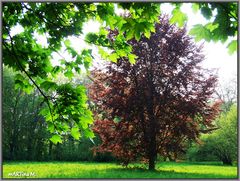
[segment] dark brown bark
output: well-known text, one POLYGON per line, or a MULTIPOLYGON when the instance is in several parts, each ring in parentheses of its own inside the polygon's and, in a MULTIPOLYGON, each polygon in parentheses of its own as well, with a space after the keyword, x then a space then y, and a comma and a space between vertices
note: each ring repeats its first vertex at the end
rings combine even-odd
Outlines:
POLYGON ((222 159, 223 164, 226 165, 232 165, 232 159, 227 155, 223 155, 221 161, 222 159))
POLYGON ((15 156, 14 151, 15 153, 15 147, 13 142, 12 141, 9 145, 10 156, 10 160, 14 160, 15 156))
POLYGON ((52 148, 53 144, 50 140, 49 142, 49 149, 48 154, 49 158, 52 158, 52 148))
MULTIPOLYGON (((149 170, 155 170, 155 160, 157 156, 156 147, 156 135, 155 126, 155 122, 154 118, 152 118, 150 126, 150 138, 149 142, 150 140, 149 149, 149 170)), ((153 117, 152 115, 151 117, 153 117)))
POLYGON ((150 138, 149 143, 150 141, 149 150, 149 170, 155 170, 155 163, 157 156, 156 139, 156 126, 157 126, 155 117, 154 112, 154 102, 153 97, 154 93, 153 80, 152 70, 153 71, 152 63, 150 63, 150 70, 147 71, 149 71, 147 74, 148 78, 148 82, 149 90, 147 94, 149 95, 147 107, 148 116, 150 120, 150 127, 149 131, 150 138))
POLYGON ((27 158, 28 160, 32 160, 33 156, 32 153, 33 155, 33 148, 32 150, 33 146, 32 144, 33 144, 32 140, 33 141, 31 138, 31 136, 29 136, 27 147, 27 154, 28 152, 27 158))

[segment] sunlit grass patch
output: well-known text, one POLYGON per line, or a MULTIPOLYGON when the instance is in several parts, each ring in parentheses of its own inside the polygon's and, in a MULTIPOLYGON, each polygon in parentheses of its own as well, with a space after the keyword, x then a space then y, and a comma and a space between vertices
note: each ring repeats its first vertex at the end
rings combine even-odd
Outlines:
POLYGON ((3 164, 3 178, 237 178, 237 166, 210 165, 203 164, 197 163, 177 163, 165 162, 157 164, 157 171, 149 171, 143 168, 139 168, 140 164, 130 165, 130 168, 125 168, 120 165, 113 163, 100 163, 78 162, 14 162, 7 162, 3 164), (26 174, 21 176, 17 175, 10 175, 15 172, 21 172, 26 174), (36 175, 25 175, 27 174, 33 173, 36 175))

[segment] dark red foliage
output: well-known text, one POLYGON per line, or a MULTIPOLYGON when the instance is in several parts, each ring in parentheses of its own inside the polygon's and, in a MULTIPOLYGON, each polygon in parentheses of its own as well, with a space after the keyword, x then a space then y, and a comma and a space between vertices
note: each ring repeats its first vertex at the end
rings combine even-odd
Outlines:
MULTIPOLYGON (((89 87, 89 91, 90 97, 97 107, 94 131, 101 136, 102 144, 95 150, 102 151, 111 152, 120 159, 127 165, 129 162, 137 160, 147 160, 149 164, 149 169, 154 169, 157 154, 164 155, 175 154, 184 149, 184 140, 197 140, 201 131, 212 127, 212 120, 217 116, 220 102, 210 106, 209 102, 216 86, 217 78, 208 70, 201 68, 200 64, 203 60, 204 56, 201 51, 202 48, 194 44, 193 40, 186 34, 186 29, 181 29, 169 23, 168 18, 160 18, 160 24, 155 24, 156 31, 149 39, 142 37, 139 42, 133 39, 128 42, 133 46, 133 51, 138 57, 135 64, 130 64, 129 61, 123 58, 119 59, 117 63, 107 63, 105 69, 96 69, 91 73, 95 80, 89 87), (120 121, 113 121, 117 117, 120 121)), ((115 32, 111 32, 109 38, 114 41, 115 32)))

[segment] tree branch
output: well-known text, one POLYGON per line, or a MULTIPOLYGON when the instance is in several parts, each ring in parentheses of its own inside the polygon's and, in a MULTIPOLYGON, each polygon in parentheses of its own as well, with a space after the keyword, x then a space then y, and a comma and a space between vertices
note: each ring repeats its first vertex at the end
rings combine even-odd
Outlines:
POLYGON ((31 81, 41 94, 44 98, 46 101, 49 108, 49 109, 52 119, 53 122, 53 115, 49 100, 48 98, 41 89, 32 78, 24 68, 20 62, 16 53, 14 49, 13 41, 9 31, 8 32, 8 33, 10 40, 12 52, 9 48, 6 44, 6 43, 3 42, 3 44, 10 54, 14 57, 19 68, 22 72, 24 72, 31 81))
POLYGON ((221 128, 218 127, 214 127, 216 128, 212 128, 205 130, 200 130, 198 131, 204 134, 206 134, 210 132, 221 128))

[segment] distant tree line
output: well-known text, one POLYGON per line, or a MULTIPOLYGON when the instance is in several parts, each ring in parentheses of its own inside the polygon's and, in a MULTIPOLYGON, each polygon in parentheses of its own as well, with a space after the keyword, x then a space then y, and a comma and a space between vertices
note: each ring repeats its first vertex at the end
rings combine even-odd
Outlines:
MULTIPOLYGON (((92 151, 92 147, 95 146, 89 139, 85 138, 78 140, 73 139, 69 134, 65 136, 62 144, 53 144, 49 139, 51 136, 47 128, 47 124, 42 116, 39 116, 40 107, 42 106, 40 96, 38 91, 28 94, 22 91, 21 89, 14 87, 14 77, 16 74, 13 70, 5 66, 3 67, 3 95, 2 93, 3 100, 3 141, 2 145, 3 151, 3 160, 20 160, 43 161, 55 160, 64 161, 112 161, 113 157, 109 154, 99 154, 94 155, 92 151)), ((96 145, 101 141, 97 138, 93 140, 96 145)))

